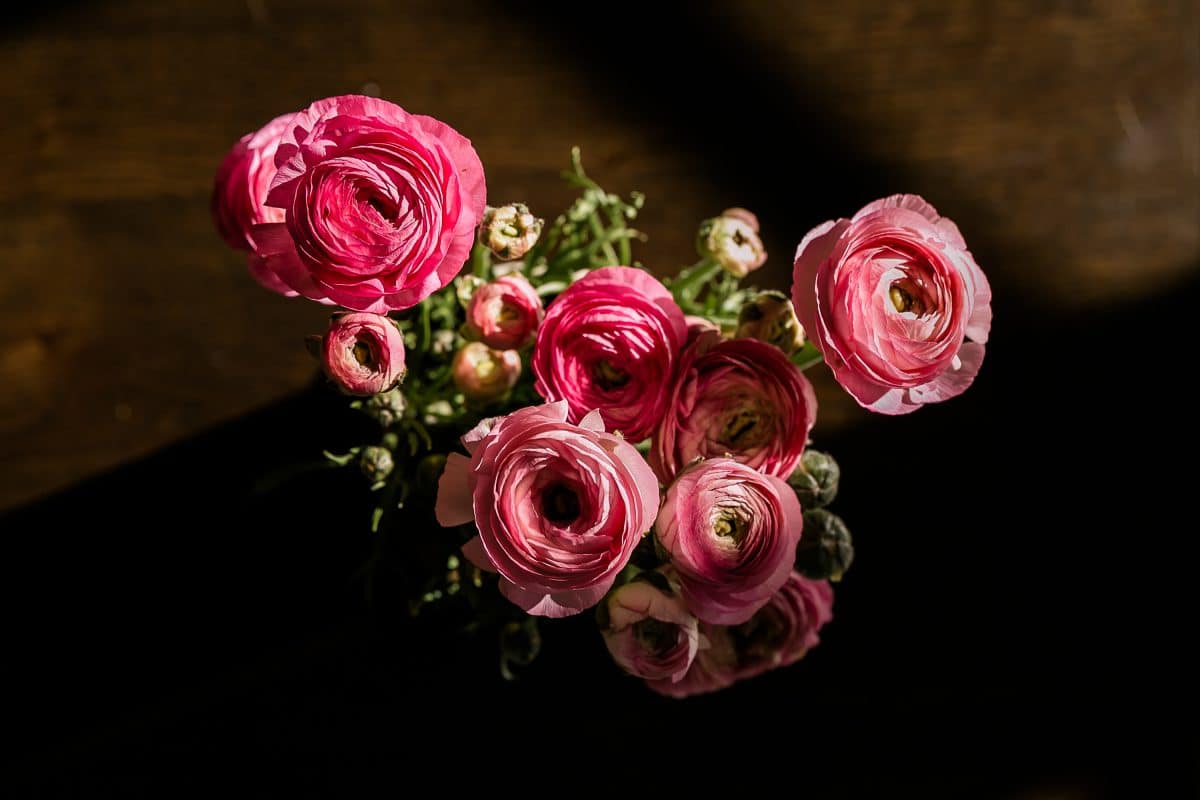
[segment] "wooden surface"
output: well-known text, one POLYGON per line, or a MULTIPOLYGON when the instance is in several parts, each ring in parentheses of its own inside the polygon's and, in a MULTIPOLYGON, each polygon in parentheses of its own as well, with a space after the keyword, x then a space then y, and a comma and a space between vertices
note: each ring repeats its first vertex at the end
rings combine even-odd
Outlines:
MULTIPOLYGON (((0 508, 16 505, 294 392, 315 375, 301 338, 323 326, 323 309, 260 291, 212 232, 207 207, 212 171, 231 142, 270 117, 326 95, 365 90, 450 122, 474 141, 486 166, 490 200, 524 199, 548 216, 567 198, 556 179, 571 144, 581 144, 590 171, 612 189, 647 193, 645 263, 665 270, 689 260, 695 221, 731 204, 750 206, 763 217, 771 257, 763 283, 784 285, 790 251, 810 226, 886 192, 915 190, 957 220, 1009 309, 1045 315, 1166 293, 1197 266, 1200 210, 1200 40, 1195 2, 879 2, 714 4, 674 11, 661 24, 626 12, 611 24, 599 6, 582 22, 547 4, 470 2, 135 2, 73 3, 28 13, 0 34, 0 85, 6 106, 6 145, 0 155, 0 508)), ((823 391, 824 425, 858 419, 843 397, 823 391)))

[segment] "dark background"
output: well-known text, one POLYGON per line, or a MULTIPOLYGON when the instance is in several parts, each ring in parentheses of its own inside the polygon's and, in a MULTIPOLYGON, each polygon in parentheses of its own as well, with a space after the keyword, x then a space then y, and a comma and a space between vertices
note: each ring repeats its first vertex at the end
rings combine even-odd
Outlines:
POLYGON ((814 797, 880 796, 1058 798, 1194 796, 1198 785, 1194 662, 1186 654, 1195 637, 1191 345, 1200 251, 1200 39, 1194 2, 870 2, 579 7, 574 13, 537 3, 254 3, 78 2, 27 12, 0 32, 7 146, 0 153, 0 497, 5 603, 6 721, 19 738, 10 775, 51 795, 179 791, 205 782, 261 794, 362 794, 379 780, 399 793, 429 773, 446 792, 473 778, 523 791, 574 792, 617 774, 645 773, 672 787, 729 780, 746 792, 773 785, 814 797), (785 286, 793 245, 813 225, 892 191, 918 191, 958 223, 996 288, 994 333, 979 381, 964 397, 901 419, 868 418, 818 373, 822 415, 815 439, 843 462, 840 510, 855 531, 859 554, 820 646, 801 665, 706 699, 672 704, 619 677, 586 619, 547 626, 544 657, 516 687, 499 682, 489 642, 475 647, 403 626, 389 608, 366 609, 355 571, 369 552, 364 492, 352 476, 324 473, 265 488, 261 477, 363 433, 319 385, 299 340, 323 325, 322 309, 261 292, 211 231, 206 202, 213 169, 233 139, 279 113, 345 91, 368 91, 448 121, 475 141, 488 174, 490 200, 524 199, 548 217, 569 197, 556 178, 572 143, 582 145, 590 172, 612 190, 646 192, 644 263, 665 273, 689 261, 695 222, 735 203, 759 213, 771 255, 761 283, 785 286))

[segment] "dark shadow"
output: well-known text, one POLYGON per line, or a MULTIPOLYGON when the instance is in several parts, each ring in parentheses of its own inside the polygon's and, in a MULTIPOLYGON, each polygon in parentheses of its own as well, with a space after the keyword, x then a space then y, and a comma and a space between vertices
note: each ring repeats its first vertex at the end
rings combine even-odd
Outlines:
MULTIPOLYGON (((289 779, 368 780, 354 760, 375 753, 408 770, 436 769, 413 755, 495 733, 478 758, 513 763, 532 737, 567 734, 584 751, 647 730, 673 732, 655 744, 660 759, 687 758, 697 735, 710 747, 759 735, 755 759, 807 759, 792 775, 808 796, 1005 796, 1034 787, 1069 786, 1104 797, 1187 773, 1190 742, 1169 737, 1195 708, 1194 666, 1179 635, 1190 631, 1192 534, 1178 511, 1190 475, 1163 468, 1160 452, 1194 453, 1194 429, 1177 400, 1153 390, 1177 369, 1173 354, 1147 344, 1171 341, 1200 285, 1128 309, 1040 322, 1013 308, 1000 315, 981 378, 966 396, 901 419, 880 419, 819 444, 837 453, 845 475, 837 507, 854 529, 860 558, 839 590, 835 618, 818 649, 799 665, 714 696, 678 704, 652 696, 611 667, 588 615, 544 626, 544 654, 520 684, 504 685, 496 671, 494 641, 472 642, 404 624, 398 613, 367 611, 354 573, 372 548, 366 530, 368 495, 352 472, 308 472, 264 494, 254 488, 271 470, 362 439, 362 423, 321 388, 1 518, 12 622, 4 632, 15 697, 5 714, 19 731, 27 778, 52 788, 127 778, 153 767, 188 770, 204 759, 208 776, 228 776, 231 754, 316 752, 336 761, 312 762, 289 779), (761 719, 784 726, 786 738, 766 736, 761 719)), ((438 536, 439 529, 418 519, 402 536, 438 536)), ((617 773, 649 766, 634 759, 613 765, 617 773)))

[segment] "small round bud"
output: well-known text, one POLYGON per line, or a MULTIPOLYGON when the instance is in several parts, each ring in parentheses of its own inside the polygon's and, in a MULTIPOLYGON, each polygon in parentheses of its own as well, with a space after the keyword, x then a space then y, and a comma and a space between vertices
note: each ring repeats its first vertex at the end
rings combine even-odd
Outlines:
POLYGON ((394 463, 392 455, 388 449, 378 446, 370 446, 363 448, 360 457, 360 467, 364 475, 373 483, 384 480, 391 474, 394 468, 394 463))
POLYGON ((803 532, 797 551, 795 569, 808 578, 815 579, 827 578, 832 581, 839 581, 853 561, 854 553, 850 532, 841 518, 824 509, 812 509, 804 512, 803 532))
POLYGON ((484 403, 500 399, 506 395, 516 383, 521 373, 522 366, 519 354, 512 350, 494 350, 479 342, 470 342, 463 346, 455 356, 452 366, 453 379, 456 386, 468 400, 484 403))
POLYGON ((797 317, 791 300, 782 292, 771 290, 762 292, 740 309, 735 338, 752 338, 775 346, 790 356, 805 345, 805 332, 797 317))
POLYGON ((362 408, 363 412, 374 419, 384 428, 388 428, 399 422, 404 416, 407 406, 407 402, 401 389, 395 388, 373 396, 364 401, 362 408))
POLYGON ((480 241, 497 257, 503 260, 520 259, 537 243, 543 229, 544 221, 534 216, 525 204, 513 203, 502 206, 487 208, 481 224, 480 241))
POLYGON ((810 448, 804 452, 800 466, 795 470, 788 480, 795 490, 803 508, 812 509, 829 505, 836 498, 840 479, 840 467, 830 454, 810 448))
POLYGON ((444 454, 434 453, 426 456, 418 463, 416 474, 416 487, 419 491, 428 493, 432 496, 437 490, 438 483, 444 469, 447 458, 444 454))
POLYGON ((724 211, 721 216, 706 220, 701 224, 697 239, 697 248, 700 255, 715 260, 728 272, 739 279, 763 265, 767 257, 764 246, 758 234, 759 226, 755 215, 745 209, 733 208, 724 211))
POLYGON ((513 680, 517 677, 512 667, 525 667, 532 663, 539 653, 541 646, 540 635, 535 617, 530 616, 519 622, 508 622, 501 627, 499 636, 500 656, 500 666, 503 677, 507 680, 513 680))

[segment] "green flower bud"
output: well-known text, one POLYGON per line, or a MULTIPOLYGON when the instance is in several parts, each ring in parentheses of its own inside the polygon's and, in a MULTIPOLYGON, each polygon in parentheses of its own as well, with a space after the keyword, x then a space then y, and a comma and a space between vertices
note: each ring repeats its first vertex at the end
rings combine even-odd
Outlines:
POLYGON ((540 652, 541 642, 538 626, 535 617, 527 617, 520 622, 510 622, 502 626, 499 637, 500 651, 500 667, 503 677, 507 680, 514 680, 516 676, 512 666, 522 667, 530 665, 540 652))
POLYGON ((800 465, 787 480, 795 490, 804 509, 813 509, 829 505, 835 498, 838 492, 840 477, 840 468, 832 456, 827 453, 810 448, 805 451, 800 465))
POLYGON ((392 426, 399 422, 403 417, 407 408, 407 402, 401 388, 395 388, 372 396, 363 403, 362 410, 378 422, 382 427, 387 428, 392 426))
POLYGON ((503 260, 521 259, 537 242, 543 229, 544 221, 532 215, 527 206, 521 203, 515 203, 493 208, 487 208, 481 225, 480 240, 495 256, 503 260))
POLYGON ((362 449, 359 461, 362 472, 372 483, 384 480, 391 474, 394 468, 393 454, 387 449, 379 446, 369 446, 362 449))
POLYGON ((782 292, 772 290, 760 293, 740 310, 735 338, 752 338, 774 345, 790 356, 805 345, 805 332, 795 313, 791 300, 782 292))
POLYGON ((418 491, 431 497, 436 496, 437 487, 447 459, 444 454, 434 453, 424 457, 418 464, 416 472, 416 487, 418 491))
POLYGON ((814 509, 803 512, 803 533, 798 547, 795 569, 810 579, 827 579, 838 582, 853 561, 854 553, 850 532, 841 518, 824 509, 814 509))

